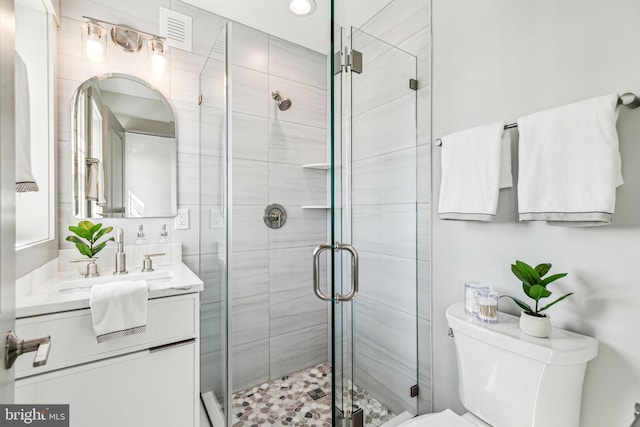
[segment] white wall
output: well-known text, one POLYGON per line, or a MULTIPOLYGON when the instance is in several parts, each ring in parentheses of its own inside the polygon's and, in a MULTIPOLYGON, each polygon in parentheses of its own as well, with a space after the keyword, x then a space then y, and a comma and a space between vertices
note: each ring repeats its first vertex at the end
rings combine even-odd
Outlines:
MULTIPOLYGON (((550 260, 558 272, 568 272, 569 276, 557 287, 576 294, 549 311, 554 325, 596 337, 600 343, 599 357, 589 364, 585 380, 581 427, 624 426, 631 422, 632 406, 640 397, 640 291, 635 271, 640 251, 640 176, 638 170, 640 159, 640 111, 622 109, 618 122, 625 183, 619 190, 613 226, 587 229, 573 229, 517 222, 514 190, 501 191, 498 214, 494 225, 435 220, 440 180, 440 153, 436 146, 433 151, 433 306, 434 410, 441 410, 446 407, 463 410, 457 398, 457 377, 453 341, 448 338, 444 312, 447 306, 461 299, 464 280, 478 278, 493 284, 500 293, 517 292, 518 284, 511 275, 509 265, 516 258, 536 263, 550 260)), ((634 0, 598 1, 573 0, 533 2, 522 0, 457 0, 434 0, 433 6, 433 137, 496 120, 512 121, 521 115, 606 93, 632 91, 640 94, 637 18, 640 14, 640 3, 634 0)), ((514 307, 504 303, 502 307, 514 312, 514 307)))

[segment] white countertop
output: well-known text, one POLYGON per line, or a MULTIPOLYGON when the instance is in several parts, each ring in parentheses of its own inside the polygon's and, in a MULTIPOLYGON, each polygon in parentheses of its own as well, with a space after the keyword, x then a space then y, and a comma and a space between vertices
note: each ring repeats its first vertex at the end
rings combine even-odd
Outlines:
POLYGON ((89 308, 90 284, 124 280, 140 280, 148 278, 150 299, 203 291, 204 285, 202 280, 181 262, 155 267, 153 272, 147 273, 131 272, 127 275, 113 276, 110 271, 96 278, 86 279, 76 271, 66 271, 56 273, 42 283, 34 287, 30 293, 18 297, 16 303, 16 317, 20 318, 73 310, 89 308), (157 278, 162 275, 165 278, 157 278), (170 273, 171 277, 167 277, 170 273))

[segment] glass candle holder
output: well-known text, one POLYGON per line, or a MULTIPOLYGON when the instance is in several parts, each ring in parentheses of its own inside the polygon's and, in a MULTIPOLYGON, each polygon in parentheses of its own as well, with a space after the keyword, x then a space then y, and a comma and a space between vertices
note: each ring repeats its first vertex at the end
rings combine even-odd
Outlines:
POLYGON ((478 290, 478 318, 482 321, 488 323, 497 323, 498 319, 498 304, 499 294, 496 292, 486 288, 478 290))
POLYGON ((470 315, 477 318, 479 317, 478 298, 478 292, 481 290, 487 290, 490 288, 488 286, 478 281, 466 281, 465 284, 465 311, 470 315))

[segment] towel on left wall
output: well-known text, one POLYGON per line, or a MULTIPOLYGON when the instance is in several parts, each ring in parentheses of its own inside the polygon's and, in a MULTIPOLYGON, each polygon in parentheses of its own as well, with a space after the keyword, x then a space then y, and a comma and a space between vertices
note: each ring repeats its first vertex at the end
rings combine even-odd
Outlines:
POLYGON ((32 171, 31 160, 31 127, 30 94, 27 70, 26 65, 20 56, 16 51, 15 56, 15 158, 16 192, 35 192, 40 191, 32 171))
POLYGON ((450 134, 442 138, 441 164, 442 176, 439 203, 439 219, 458 220, 468 220, 490 222, 494 219, 497 207, 499 189, 512 187, 510 139, 509 133, 504 130, 505 122, 502 121, 450 134))
POLYGON ((94 330, 98 343, 121 337, 145 332, 147 321, 148 293, 148 285, 146 280, 128 281, 114 282, 94 285, 91 290, 90 297, 90 305, 94 330))

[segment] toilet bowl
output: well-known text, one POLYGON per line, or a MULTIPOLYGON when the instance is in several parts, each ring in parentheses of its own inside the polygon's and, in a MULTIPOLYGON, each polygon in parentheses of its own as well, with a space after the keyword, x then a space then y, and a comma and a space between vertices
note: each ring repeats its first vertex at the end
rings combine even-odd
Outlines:
POLYGON ((416 417, 401 424, 397 427, 492 427, 470 413, 459 415, 448 409, 441 412, 423 415, 416 417))

